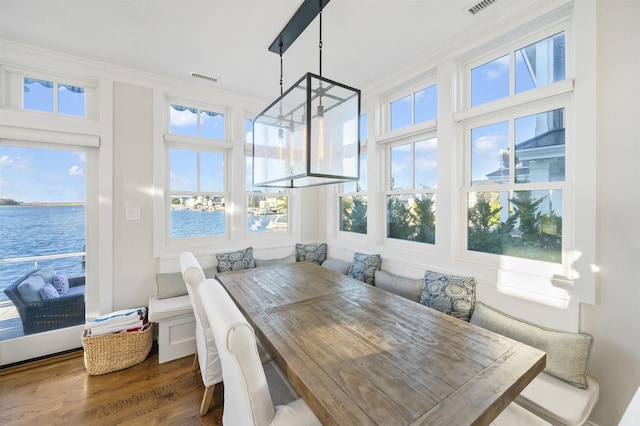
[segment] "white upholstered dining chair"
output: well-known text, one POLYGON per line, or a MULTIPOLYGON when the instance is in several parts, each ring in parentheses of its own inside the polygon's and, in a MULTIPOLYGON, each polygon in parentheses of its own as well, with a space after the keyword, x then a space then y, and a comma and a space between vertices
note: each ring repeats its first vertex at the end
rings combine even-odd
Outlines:
POLYGON ((196 347, 197 349, 194 358, 193 369, 195 370, 199 367, 202 379, 205 386, 205 390, 199 414, 204 415, 208 412, 211 402, 216 384, 223 382, 222 369, 219 356, 212 333, 210 325, 199 298, 198 289, 199 285, 205 280, 205 275, 199 263, 195 257, 191 252, 183 252, 180 256, 180 263, 182 275, 185 282, 194 313, 196 327, 195 329, 196 347))
POLYGON ((213 334, 219 353, 224 381, 224 399, 223 424, 238 426, 264 426, 289 425, 293 426, 320 425, 320 423, 303 399, 298 397, 287 404, 275 406, 271 395, 276 384, 268 382, 266 373, 267 367, 275 367, 274 360, 264 366, 262 365, 258 351, 254 331, 220 283, 208 278, 199 287, 199 292, 205 313, 212 327, 213 334))

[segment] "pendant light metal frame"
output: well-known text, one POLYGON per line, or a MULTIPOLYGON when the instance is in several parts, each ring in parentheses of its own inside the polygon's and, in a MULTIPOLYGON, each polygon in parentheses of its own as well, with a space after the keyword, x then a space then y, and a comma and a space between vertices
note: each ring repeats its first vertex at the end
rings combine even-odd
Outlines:
POLYGON ((269 50, 281 56, 281 95, 253 119, 253 186, 285 188, 296 188, 354 181, 359 180, 360 142, 360 90, 326 78, 322 77, 322 9, 330 0, 305 0, 286 26, 272 44, 269 50), (282 94, 282 53, 287 49, 318 14, 320 15, 320 34, 319 38, 320 74, 307 73, 282 94), (288 155, 284 156, 285 144, 288 155))

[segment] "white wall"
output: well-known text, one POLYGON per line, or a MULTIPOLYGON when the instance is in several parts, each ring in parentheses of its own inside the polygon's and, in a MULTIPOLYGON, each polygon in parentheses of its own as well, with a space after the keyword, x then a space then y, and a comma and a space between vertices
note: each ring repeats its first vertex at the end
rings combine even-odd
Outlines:
POLYGON ((153 126, 153 90, 146 88, 116 82, 114 86, 114 216, 114 281, 113 308, 117 310, 133 306, 146 306, 150 295, 155 294, 155 282, 156 264, 153 255, 153 200, 152 196, 153 180, 152 148, 153 126), (126 220, 125 213, 128 208, 140 209, 140 220, 126 220))
POLYGON ((637 280, 635 268, 640 260, 640 222, 638 218, 640 199, 638 164, 640 157, 640 139, 638 135, 640 87, 640 46, 640 2, 633 0, 607 0, 598 2, 598 112, 597 205, 598 277, 596 306, 582 306, 581 327, 582 331, 592 334, 595 342, 590 363, 590 372, 601 385, 600 400, 591 418, 594 423, 604 426, 617 424, 634 392, 640 385, 640 321, 637 316, 640 302, 640 285, 637 280))

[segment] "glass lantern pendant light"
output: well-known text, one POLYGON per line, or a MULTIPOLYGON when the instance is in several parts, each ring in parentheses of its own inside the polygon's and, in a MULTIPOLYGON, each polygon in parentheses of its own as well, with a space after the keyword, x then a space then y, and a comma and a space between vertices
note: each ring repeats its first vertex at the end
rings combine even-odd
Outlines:
POLYGON ((280 54, 281 72, 281 96, 253 119, 253 186, 293 188, 330 184, 359 180, 359 138, 360 90, 322 77, 322 9, 330 0, 305 0, 296 13, 271 46, 270 50, 280 54), (320 60, 319 75, 307 73, 283 94, 282 87, 282 54, 317 15, 319 15, 320 33, 319 52, 320 60))

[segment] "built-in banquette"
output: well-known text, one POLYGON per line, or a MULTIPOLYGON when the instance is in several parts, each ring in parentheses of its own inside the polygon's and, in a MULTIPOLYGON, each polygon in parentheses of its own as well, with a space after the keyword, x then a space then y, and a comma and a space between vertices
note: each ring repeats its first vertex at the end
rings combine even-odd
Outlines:
MULTIPOLYGON (((403 277, 381 269, 381 256, 376 254, 355 253, 351 262, 327 257, 327 244, 297 244, 293 255, 278 259, 254 259, 251 247, 231 253, 216 254, 217 266, 203 268, 206 278, 213 278, 219 271, 268 266, 303 261, 312 261, 336 272, 346 275, 443 312, 476 325, 537 348, 547 353, 547 365, 544 371, 530 383, 518 397, 515 402, 553 425, 584 425, 599 398, 599 384, 586 374, 593 340, 591 336, 581 333, 573 333, 541 327, 506 314, 475 300, 475 278, 451 275, 426 270, 423 278, 403 277)), ((158 323, 159 363, 195 353, 195 323, 191 304, 180 272, 157 275, 158 292, 149 301, 150 320, 158 323)))

